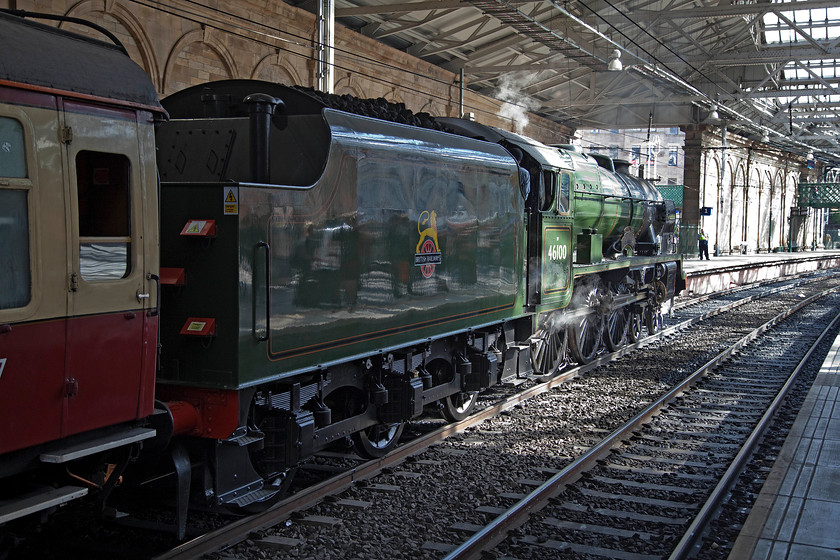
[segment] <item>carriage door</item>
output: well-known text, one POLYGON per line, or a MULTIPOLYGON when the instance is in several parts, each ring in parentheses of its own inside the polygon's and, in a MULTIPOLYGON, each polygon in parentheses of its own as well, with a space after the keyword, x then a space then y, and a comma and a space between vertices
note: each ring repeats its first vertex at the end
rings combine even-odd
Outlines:
POLYGON ((119 110, 64 101, 64 121, 60 137, 65 146, 68 196, 68 312, 69 316, 65 383, 64 436, 137 417, 141 378, 144 320, 143 308, 149 301, 149 288, 145 279, 143 221, 137 120, 134 111, 119 110))

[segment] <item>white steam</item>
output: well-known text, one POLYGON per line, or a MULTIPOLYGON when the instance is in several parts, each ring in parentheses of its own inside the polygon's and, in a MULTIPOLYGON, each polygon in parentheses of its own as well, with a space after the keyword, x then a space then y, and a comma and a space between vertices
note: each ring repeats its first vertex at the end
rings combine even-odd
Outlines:
POLYGON ((500 117, 512 121, 516 133, 522 134, 529 123, 527 112, 537 110, 541 104, 523 92, 533 77, 534 73, 522 72, 513 72, 501 76, 498 83, 498 89, 495 97, 504 103, 499 112, 500 117))

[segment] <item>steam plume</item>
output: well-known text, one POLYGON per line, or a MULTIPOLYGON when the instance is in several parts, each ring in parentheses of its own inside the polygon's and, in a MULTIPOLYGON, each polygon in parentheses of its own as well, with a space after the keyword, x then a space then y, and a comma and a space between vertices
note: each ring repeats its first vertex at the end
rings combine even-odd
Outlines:
POLYGON ((513 72, 501 76, 499 80, 498 89, 496 93, 496 98, 504 102, 499 112, 500 117, 511 120, 517 133, 523 133, 529 122, 527 112, 536 110, 540 107, 540 103, 522 92, 533 77, 533 73, 521 72, 513 72))

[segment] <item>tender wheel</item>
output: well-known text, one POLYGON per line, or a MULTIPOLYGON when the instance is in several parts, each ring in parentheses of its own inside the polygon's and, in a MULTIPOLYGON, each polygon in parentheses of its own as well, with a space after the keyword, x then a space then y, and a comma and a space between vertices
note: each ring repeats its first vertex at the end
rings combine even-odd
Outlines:
POLYGON ((365 429, 352 435, 355 448, 358 454, 364 458, 371 459, 382 457, 395 448, 404 429, 405 424, 404 422, 389 424, 378 424, 365 429))
POLYGON ((543 380, 553 377, 567 362, 566 358, 567 342, 568 337, 565 328, 558 328, 548 323, 544 328, 540 330, 532 337, 530 358, 533 370, 542 376, 543 380))
MULTIPOLYGON (((445 419, 451 422, 456 422, 462 420, 468 416, 474 408, 477 401, 477 392, 462 392, 453 394, 438 401, 440 413, 445 419)), ((450 383, 453 379, 454 374, 450 365, 447 361, 438 359, 433 361, 428 368, 433 380, 434 386, 450 383)))
MULTIPOLYGON (((263 512, 286 496, 297 472, 297 467, 289 467, 283 464, 283 458, 274 454, 279 447, 275 445, 265 445, 247 447, 249 458, 254 469, 264 479, 264 487, 258 491, 253 501, 243 506, 233 506, 229 509, 250 514, 263 512)), ((265 434, 266 439, 273 442, 273 437, 282 430, 282 421, 275 415, 262 413, 257 407, 252 407, 250 417, 250 425, 265 434)))
POLYGON ((631 343, 637 342, 643 338, 642 329, 643 331, 644 322, 643 313, 631 312, 629 313, 628 328, 628 338, 631 343))
POLYGON ((442 399, 442 407, 441 412, 444 417, 451 422, 456 422, 462 420, 468 416, 474 408, 477 401, 477 392, 461 392, 442 399))

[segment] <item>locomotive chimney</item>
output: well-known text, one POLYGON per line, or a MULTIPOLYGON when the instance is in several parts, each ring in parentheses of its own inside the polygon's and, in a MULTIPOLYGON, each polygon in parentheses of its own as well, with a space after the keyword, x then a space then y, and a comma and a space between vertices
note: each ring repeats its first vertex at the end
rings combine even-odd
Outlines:
POLYGON ((243 102, 248 106, 250 123, 250 157, 252 181, 259 183, 267 183, 270 179, 270 132, 271 118, 277 106, 283 103, 279 100, 266 94, 257 93, 246 96, 243 102))

